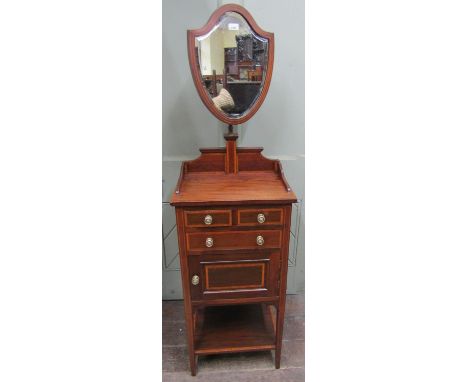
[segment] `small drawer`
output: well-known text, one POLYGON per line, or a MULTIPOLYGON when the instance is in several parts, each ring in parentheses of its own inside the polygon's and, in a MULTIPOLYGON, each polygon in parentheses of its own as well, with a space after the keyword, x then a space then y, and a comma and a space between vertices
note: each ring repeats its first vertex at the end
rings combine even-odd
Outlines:
POLYGON ((257 230, 253 231, 240 231, 218 232, 205 232, 187 233, 187 247, 188 251, 198 251, 209 252, 221 250, 240 249, 259 249, 266 248, 268 249, 281 247, 281 230, 257 230))
POLYGON ((209 227, 232 226, 232 210, 198 210, 194 211, 186 210, 185 212, 184 210, 185 224, 188 227, 209 227))
POLYGON ((283 209, 279 208, 267 208, 263 209, 259 208, 253 209, 238 209, 238 225, 243 226, 256 226, 275 225, 279 225, 283 224, 283 209))

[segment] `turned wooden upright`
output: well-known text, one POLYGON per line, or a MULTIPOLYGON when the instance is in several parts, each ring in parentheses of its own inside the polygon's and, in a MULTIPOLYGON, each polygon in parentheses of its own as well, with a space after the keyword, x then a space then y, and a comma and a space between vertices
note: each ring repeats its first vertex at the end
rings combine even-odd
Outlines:
POLYGON ((224 135, 226 142, 226 161, 225 170, 226 174, 237 174, 238 170, 237 151, 237 144, 238 134, 233 132, 233 128, 230 124, 228 128, 229 129, 228 133, 224 135))
POLYGON ((285 178, 279 161, 267 159, 261 153, 263 148, 236 148, 237 136, 230 127, 225 137, 226 148, 202 148, 200 158, 182 163, 180 178, 170 203, 176 207, 176 216, 190 366, 192 375, 196 375, 198 355, 268 350, 275 350, 275 367, 280 368, 287 278, 291 206, 297 200, 285 178))

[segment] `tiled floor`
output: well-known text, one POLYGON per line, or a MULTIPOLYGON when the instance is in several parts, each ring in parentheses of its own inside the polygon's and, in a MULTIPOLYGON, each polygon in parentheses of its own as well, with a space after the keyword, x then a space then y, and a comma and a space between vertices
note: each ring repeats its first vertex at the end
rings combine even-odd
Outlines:
POLYGON ((284 327, 281 369, 277 370, 274 367, 274 358, 272 352, 262 352, 216 355, 199 357, 198 364, 198 372, 196 378, 190 375, 186 341, 183 301, 163 301, 163 330, 162 334, 163 346, 163 382, 193 382, 197 381, 212 382, 222 382, 226 381, 245 382, 249 381, 264 382, 304 382, 304 295, 287 295, 286 314, 284 327))

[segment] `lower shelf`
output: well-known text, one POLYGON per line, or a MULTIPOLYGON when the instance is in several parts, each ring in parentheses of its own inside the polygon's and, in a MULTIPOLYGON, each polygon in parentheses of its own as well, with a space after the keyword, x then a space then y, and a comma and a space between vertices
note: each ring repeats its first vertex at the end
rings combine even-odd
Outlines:
POLYGON ((270 350, 275 349, 275 320, 274 315, 269 307, 264 304, 249 304, 247 305, 211 306, 199 310, 195 320, 195 333, 194 342, 195 354, 200 355, 253 351, 270 350))

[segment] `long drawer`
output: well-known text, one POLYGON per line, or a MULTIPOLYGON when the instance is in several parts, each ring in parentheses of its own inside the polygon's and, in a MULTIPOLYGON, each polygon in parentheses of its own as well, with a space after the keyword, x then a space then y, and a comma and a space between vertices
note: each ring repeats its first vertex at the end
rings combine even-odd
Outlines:
POLYGON ((276 249, 281 247, 281 242, 282 234, 281 230, 255 230, 251 231, 234 231, 214 232, 210 231, 187 233, 187 249, 189 253, 198 252, 215 252, 221 250, 256 249, 276 249))

